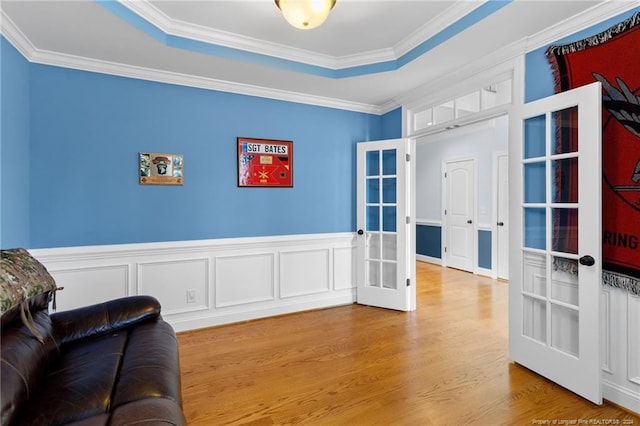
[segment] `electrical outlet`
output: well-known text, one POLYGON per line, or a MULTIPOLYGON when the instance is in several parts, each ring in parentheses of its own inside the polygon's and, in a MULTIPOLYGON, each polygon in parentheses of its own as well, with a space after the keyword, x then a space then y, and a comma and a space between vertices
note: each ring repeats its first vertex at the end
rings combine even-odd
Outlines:
POLYGON ((186 295, 187 303, 195 303, 197 298, 196 295, 197 294, 195 289, 188 289, 186 295))

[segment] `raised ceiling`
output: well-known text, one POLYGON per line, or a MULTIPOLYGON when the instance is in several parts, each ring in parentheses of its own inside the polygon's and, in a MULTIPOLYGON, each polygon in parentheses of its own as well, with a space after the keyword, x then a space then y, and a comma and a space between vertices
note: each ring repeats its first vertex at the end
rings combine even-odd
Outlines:
MULTIPOLYGON (((2 32, 30 61, 170 82, 372 112, 385 111, 418 88, 445 74, 453 72, 552 28, 557 28, 574 15, 585 15, 609 2, 595 0, 555 1, 533 0, 496 1, 372 0, 339 0, 325 23, 315 30, 298 30, 288 25, 272 0, 196 1, 170 1, 140 0, 127 2, 107 1, 26 1, 4 0, 0 3, 2 11, 2 32)), ((628 8, 637 1, 618 1, 618 9, 628 8)))

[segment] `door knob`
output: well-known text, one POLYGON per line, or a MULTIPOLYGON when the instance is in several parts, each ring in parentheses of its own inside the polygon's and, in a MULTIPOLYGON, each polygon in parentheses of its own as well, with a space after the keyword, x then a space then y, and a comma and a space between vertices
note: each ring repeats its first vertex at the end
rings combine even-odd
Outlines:
POLYGON ((497 221, 497 226, 504 226, 504 222, 500 222, 502 221, 498 222, 497 221))
POLYGON ((470 220, 467 220, 467 222, 468 224, 472 224, 472 220, 468 219, 470 220))
POLYGON ((357 232, 358 235, 363 235, 364 233, 365 232, 361 229, 360 228, 357 232))
POLYGON ((592 266, 595 264, 595 260, 592 256, 588 255, 584 255, 586 256, 582 256, 579 260, 579 263, 582 265, 588 266, 592 266))

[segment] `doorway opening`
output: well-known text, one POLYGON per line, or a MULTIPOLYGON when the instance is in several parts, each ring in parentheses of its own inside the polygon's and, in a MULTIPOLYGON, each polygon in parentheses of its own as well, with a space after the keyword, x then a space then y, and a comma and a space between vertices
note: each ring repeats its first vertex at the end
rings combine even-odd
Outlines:
POLYGON ((508 172, 508 115, 503 115, 442 132, 416 138, 416 237, 417 259, 490 277, 508 279, 508 248, 503 251, 508 240, 507 216, 498 210, 508 208, 507 190, 508 179, 503 174, 508 172))

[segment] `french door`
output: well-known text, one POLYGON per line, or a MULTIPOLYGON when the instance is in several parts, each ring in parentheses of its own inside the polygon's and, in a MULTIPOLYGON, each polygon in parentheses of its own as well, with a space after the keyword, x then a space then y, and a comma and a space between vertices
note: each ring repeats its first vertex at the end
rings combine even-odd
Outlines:
POLYGON ((510 357, 516 362, 597 404, 602 403, 599 325, 600 312, 601 258, 601 87, 599 82, 516 107, 510 118, 510 218, 512 226, 510 234, 509 341, 510 357))
POLYGON ((413 231, 415 212, 412 204, 415 194, 415 171, 410 160, 415 157, 415 143, 407 138, 381 141, 357 143, 357 303, 373 306, 405 311, 415 310, 416 302, 415 269, 415 244, 413 231))

